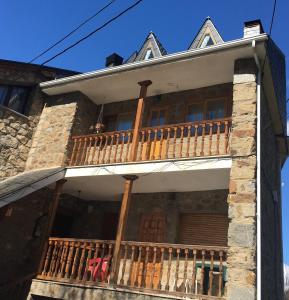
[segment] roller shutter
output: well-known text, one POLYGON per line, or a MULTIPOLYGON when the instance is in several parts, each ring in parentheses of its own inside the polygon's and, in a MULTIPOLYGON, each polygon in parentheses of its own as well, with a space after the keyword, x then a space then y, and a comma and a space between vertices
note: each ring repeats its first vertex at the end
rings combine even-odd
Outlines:
POLYGON ((228 217, 224 215, 212 214, 199 214, 185 213, 180 215, 179 239, 179 243, 192 245, 223 246, 227 246, 228 221, 228 217))

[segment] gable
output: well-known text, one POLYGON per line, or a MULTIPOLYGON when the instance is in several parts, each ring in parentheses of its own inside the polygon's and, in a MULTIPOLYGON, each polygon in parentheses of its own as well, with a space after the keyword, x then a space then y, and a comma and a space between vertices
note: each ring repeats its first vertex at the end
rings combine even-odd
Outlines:
POLYGON ((189 49, 203 48, 209 46, 220 44, 224 42, 222 38, 213 23, 209 17, 207 17, 205 21, 201 27, 198 33, 195 38, 192 42, 189 47, 189 49))

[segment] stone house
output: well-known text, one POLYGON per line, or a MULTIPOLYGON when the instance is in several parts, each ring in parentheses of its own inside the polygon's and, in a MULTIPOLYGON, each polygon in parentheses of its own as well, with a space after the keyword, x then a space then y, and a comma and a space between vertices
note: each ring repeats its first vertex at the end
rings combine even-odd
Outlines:
MULTIPOLYGON (((139 51, 135 52, 125 61, 116 53, 108 57, 104 69, 39 83, 33 102, 38 109, 27 148, 24 168, 2 177, 8 177, 0 183, 0 204, 2 208, 0 228, 4 243, 1 255, 1 266, 4 271, 2 294, 8 299, 149 299, 256 299, 261 295, 262 299, 282 299, 283 291, 280 173, 287 156, 285 60, 281 51, 263 30, 260 20, 245 22, 243 38, 225 42, 211 20, 207 18, 187 50, 169 55, 153 32, 149 33, 139 51), (24 231, 27 241, 23 240, 24 231)), ((5 137, 12 135, 5 124, 5 137)), ((5 160, 2 169, 10 162, 5 160)))

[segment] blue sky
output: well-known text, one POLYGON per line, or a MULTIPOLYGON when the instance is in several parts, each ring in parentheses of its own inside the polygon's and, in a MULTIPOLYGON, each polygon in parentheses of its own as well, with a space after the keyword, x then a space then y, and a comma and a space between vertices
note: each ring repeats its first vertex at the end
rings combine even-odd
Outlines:
MULTIPOLYGON (((217 0, 198 1, 186 0, 144 0, 139 6, 91 38, 64 55, 51 62, 51 66, 64 68, 84 72, 104 67, 105 57, 114 52, 126 58, 134 51, 138 49, 149 32, 153 30, 169 53, 185 50, 191 42, 205 18, 210 16, 225 41, 242 37, 243 22, 254 19, 261 18, 265 32, 269 32, 270 23, 273 5, 273 0, 245 0, 239 1, 217 0)), ((90 1, 86 0, 78 1, 74 0, 66 1, 52 0, 48 1, 30 0, 2 0, 0 6, 0 34, 1 38, 0 49, 0 58, 22 61, 28 61, 38 54, 104 5, 109 2, 108 0, 90 1)), ((285 0, 277 1, 277 5, 272 37, 287 57, 289 53, 288 16, 289 2, 285 0)), ((284 260, 289 265, 289 163, 287 161, 282 171, 284 260)), ((69 40, 55 50, 58 51, 64 47, 92 30, 133 2, 132 0, 117 0, 112 6, 69 40)), ((40 63, 57 52, 53 52, 36 62, 40 63)), ((287 59, 287 74, 289 74, 289 63, 287 59)), ((287 90, 289 87, 289 79, 287 75, 287 90)))

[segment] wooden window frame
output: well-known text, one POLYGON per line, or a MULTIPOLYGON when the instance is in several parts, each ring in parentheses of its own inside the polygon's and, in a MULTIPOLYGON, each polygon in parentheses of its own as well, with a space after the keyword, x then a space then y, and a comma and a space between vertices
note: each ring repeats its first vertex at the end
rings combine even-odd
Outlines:
MULTIPOLYGON (((208 103, 210 102, 217 101, 223 101, 224 103, 224 116, 225 118, 228 117, 228 112, 230 111, 229 106, 229 99, 226 97, 218 97, 214 98, 207 98, 203 100, 197 101, 190 100, 187 102, 183 118, 184 122, 189 122, 187 121, 187 117, 189 114, 189 107, 192 105, 197 105, 201 104, 203 109, 202 110, 203 117, 202 121, 206 121, 208 103)), ((213 119, 216 120, 218 119, 213 119)))
POLYGON ((165 113, 164 117, 165 121, 163 125, 164 125, 166 125, 168 120, 168 105, 164 105, 166 106, 154 106, 150 107, 149 113, 147 121, 147 127, 155 127, 162 126, 162 125, 152 126, 150 126, 153 112, 155 111, 159 111, 164 110, 165 112, 165 113))
MULTIPOLYGON (((123 115, 131 115, 132 119, 132 124, 131 129, 135 128, 134 127, 135 119, 135 115, 133 111, 127 111, 129 112, 125 112, 114 114, 109 114, 104 116, 104 121, 105 121, 106 118, 112 117, 116 117, 115 122, 115 127, 117 127, 119 123, 120 116, 123 115)), ((104 133, 105 132, 110 132, 121 131, 123 130, 118 130, 116 129, 112 131, 107 131, 106 128, 107 127, 104 127, 104 133)), ((104 126, 108 125, 106 124, 108 123, 104 122, 104 125, 104 126)))

